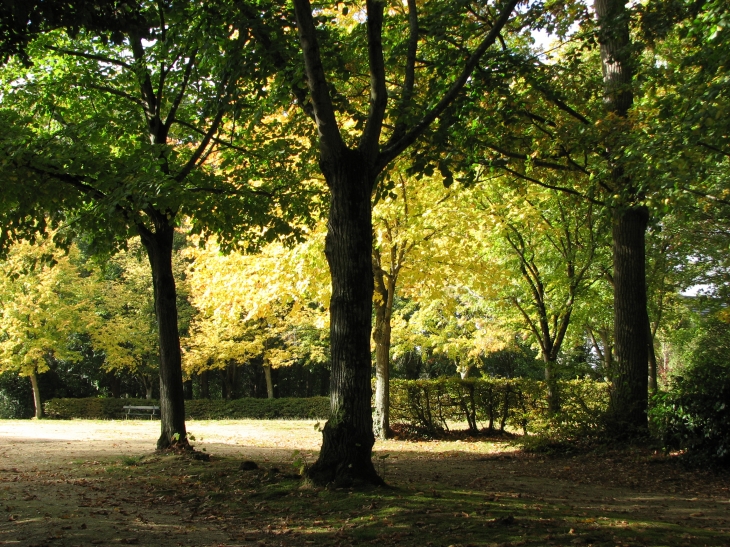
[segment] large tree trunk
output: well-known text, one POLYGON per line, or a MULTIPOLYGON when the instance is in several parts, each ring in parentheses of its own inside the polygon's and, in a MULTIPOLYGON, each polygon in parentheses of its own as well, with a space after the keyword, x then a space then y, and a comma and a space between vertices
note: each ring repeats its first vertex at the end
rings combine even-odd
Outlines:
POLYGON ((623 0, 595 0, 594 6, 599 25, 599 36, 604 86, 604 101, 606 110, 625 123, 617 123, 606 147, 607 154, 610 158, 611 184, 615 193, 620 197, 613 214, 613 232, 615 364, 609 410, 609 417, 616 431, 622 433, 647 430, 647 397, 648 331, 645 261, 645 232, 648 220, 648 210, 636 204, 640 198, 633 182, 622 167, 621 140, 630 129, 627 117, 633 102, 632 83, 634 72, 632 47, 629 28, 630 15, 623 0))
POLYGON ((141 229, 141 239, 147 251, 152 271, 156 320, 157 318, 160 357, 160 396, 161 434, 157 443, 157 449, 165 449, 175 446, 189 447, 186 434, 183 381, 181 363, 181 355, 177 313, 176 290, 172 267, 172 259, 174 228, 165 219, 157 217, 155 221, 155 233, 141 229))
POLYGON ((632 208, 624 211, 617 211, 614 216, 613 237, 614 265, 615 359, 613 370, 613 381, 609 409, 610 418, 621 431, 645 430, 647 425, 648 389, 648 329, 644 241, 648 217, 646 210, 641 208, 632 208))
POLYGON ((41 396, 38 381, 37 375, 34 370, 30 375, 31 384, 33 393, 35 410, 35 419, 43 419, 43 410, 41 396))
POLYGON ((331 416, 323 430, 323 442, 319 457, 307 475, 315 482, 347 485, 357 482, 383 484, 371 461, 374 439, 371 406, 372 389, 370 383, 372 366, 370 352, 371 319, 373 290, 372 261, 371 189, 373 182, 369 174, 369 169, 359 153, 343 147, 321 159, 321 167, 330 188, 330 206, 325 251, 331 274, 332 294, 330 306, 331 382, 331 416))

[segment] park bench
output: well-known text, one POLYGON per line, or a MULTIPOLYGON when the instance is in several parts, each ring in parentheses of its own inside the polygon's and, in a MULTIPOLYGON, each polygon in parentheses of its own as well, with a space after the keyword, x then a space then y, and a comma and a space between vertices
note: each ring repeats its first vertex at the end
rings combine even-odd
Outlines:
POLYGON ((125 415, 127 419, 131 416, 149 416, 150 420, 155 416, 160 416, 160 406, 123 406, 123 410, 125 411, 125 415))

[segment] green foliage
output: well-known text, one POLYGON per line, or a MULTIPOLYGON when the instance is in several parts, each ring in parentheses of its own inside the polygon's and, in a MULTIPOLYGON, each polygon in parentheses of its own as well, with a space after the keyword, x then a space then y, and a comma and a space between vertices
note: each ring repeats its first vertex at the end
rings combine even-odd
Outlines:
POLYGON ((608 398, 606 384, 590 380, 559 381, 557 385, 561 403, 561 411, 556 415, 549 415, 546 403, 546 390, 544 382, 525 378, 515 379, 493 378, 466 379, 452 378, 441 378, 434 380, 396 380, 391 382, 391 420, 395 423, 407 423, 428 434, 435 434, 448 429, 450 422, 465 422, 471 431, 476 432, 483 428, 490 432, 497 428, 502 431, 508 426, 523 431, 544 433, 558 429, 575 432, 589 430, 598 426, 608 398))
MULTIPOLYGON (((203 399, 186 401, 186 419, 326 419, 329 415, 330 403, 328 397, 313 397, 311 398, 292 398, 270 399, 246 398, 228 401, 203 399)), ((44 409, 47 416, 51 418, 64 419, 82 418, 89 419, 116 419, 124 416, 123 406, 147 406, 159 404, 156 400, 138 399, 87 398, 83 399, 53 399, 45 403, 44 409)))
POLYGON ((191 419, 241 419, 245 418, 254 419, 325 419, 329 417, 330 409, 330 397, 312 397, 310 398, 284 398, 274 399, 244 398, 227 401, 223 400, 198 400, 186 401, 186 418, 191 419))
POLYGON ((44 411, 47 417, 59 419, 71 419, 75 418, 90 419, 116 419, 124 416, 123 406, 147 406, 158 404, 157 401, 142 399, 92 398, 62 398, 60 399, 52 399, 44 403, 44 411))
POLYGON ((686 354, 684 367, 679 369, 671 379, 668 391, 660 393, 655 397, 650 416, 656 431, 666 449, 684 449, 689 460, 698 463, 710 463, 727 465, 730 461, 730 325, 712 320, 701 331, 695 340, 694 347, 686 354))

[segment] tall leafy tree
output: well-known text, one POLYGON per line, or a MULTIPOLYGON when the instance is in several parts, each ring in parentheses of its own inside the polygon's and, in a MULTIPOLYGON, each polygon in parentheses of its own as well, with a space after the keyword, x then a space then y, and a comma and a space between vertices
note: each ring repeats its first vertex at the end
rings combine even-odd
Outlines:
POLYGON ((2 74, 4 102, 3 121, 11 129, 3 135, 0 184, 7 198, 2 209, 5 225, 13 227, 2 235, 36 230, 46 219, 34 212, 37 206, 55 216, 62 210, 71 225, 101 252, 122 248, 130 235, 139 235, 150 262, 159 342, 161 421, 160 449, 176 444, 186 446, 181 358, 172 253, 175 228, 186 215, 191 218, 193 231, 219 234, 227 241, 242 242, 292 233, 286 220, 301 212, 299 205, 285 206, 288 188, 303 188, 289 183, 280 151, 302 149, 301 143, 276 133, 284 124, 271 122, 264 137, 256 125, 267 112, 266 85, 270 69, 259 43, 253 38, 251 26, 259 26, 259 13, 223 1, 202 3, 172 2, 141 2, 125 6, 136 14, 129 23, 111 33, 82 28, 72 36, 54 31, 35 38, 25 50, 33 66, 11 62, 2 74), (274 149, 263 166, 249 150, 274 149))
POLYGON ((23 240, 12 246, 0 268, 0 372, 11 371, 30 378, 35 406, 35 417, 40 418, 44 415, 37 376, 47 371, 52 358, 74 360, 81 356, 73 349, 71 335, 86 330, 88 313, 88 279, 78 267, 79 251, 74 247, 68 255, 57 248, 46 238, 41 244, 35 245, 23 240))
POLYGON ((479 206, 490 219, 490 232, 500 239, 486 238, 487 254, 503 264, 503 270, 512 272, 511 278, 501 289, 502 296, 517 312, 523 324, 539 347, 545 370, 545 378, 548 388, 548 405, 551 411, 559 411, 559 395, 557 391, 558 359, 575 311, 591 286, 602 274, 598 259, 601 254, 601 232, 605 233, 601 220, 601 211, 574 196, 567 196, 534 185, 526 187, 518 182, 516 187, 510 184, 496 185, 476 192, 479 206))
POLYGON ((318 461, 310 468, 309 475, 316 482, 350 483, 354 480, 382 484, 372 464, 371 452, 374 441, 372 428, 370 374, 370 339, 373 294, 371 200, 381 173, 443 115, 462 91, 472 74, 508 23, 519 0, 509 0, 494 6, 427 5, 440 15, 429 20, 430 26, 423 26, 417 1, 409 0, 406 5, 369 0, 357 8, 357 21, 363 21, 350 30, 350 40, 354 46, 351 73, 366 74, 367 97, 350 106, 358 106, 354 127, 346 127, 338 117, 336 80, 322 55, 323 23, 331 14, 305 0, 293 0, 296 26, 302 50, 312 116, 318 131, 319 164, 330 191, 328 230, 325 250, 332 279, 330 334, 332 360, 331 391, 332 414, 323 431, 323 442, 318 461), (443 65, 434 73, 418 62, 427 42, 449 49, 445 30, 453 31, 455 27, 461 34, 457 46, 450 50, 452 66, 443 65), (386 72, 391 54, 395 71, 389 78, 386 72))

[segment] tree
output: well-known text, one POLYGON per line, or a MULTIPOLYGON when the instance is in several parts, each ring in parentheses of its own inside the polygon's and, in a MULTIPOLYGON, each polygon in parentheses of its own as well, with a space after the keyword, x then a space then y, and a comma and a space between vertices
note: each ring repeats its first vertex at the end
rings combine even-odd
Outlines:
POLYGON ((318 132, 319 164, 330 191, 328 230, 325 249, 332 282, 330 333, 332 362, 331 391, 332 414, 323 431, 323 442, 318 461, 310 468, 309 475, 316 483, 350 483, 354 480, 382 484, 372 464, 371 455, 374 438, 372 430, 370 374, 370 339, 373 290, 372 269, 372 237, 371 200, 379 176, 389 164, 424 133, 458 96, 487 50, 492 46, 509 20, 518 0, 509 0, 502 5, 498 16, 485 24, 466 15, 468 33, 463 45, 474 45, 459 64, 459 70, 445 86, 445 79, 436 77, 416 87, 418 47, 428 33, 420 29, 417 2, 409 0, 406 13, 395 7, 385 15, 385 2, 367 0, 361 13, 366 19, 352 35, 356 39, 361 29, 366 33, 365 48, 370 92, 366 112, 357 116, 361 130, 355 139, 338 123, 332 78, 328 76, 320 51, 322 32, 318 32, 310 0, 294 0, 296 27, 301 45, 312 113, 318 132), (403 73, 387 79, 384 46, 391 40, 402 43, 406 52, 403 73), (417 93, 435 83, 436 103, 421 106, 422 117, 418 117, 417 93), (396 82, 389 93, 399 96, 395 109, 389 110, 388 81, 396 82), (393 128, 386 143, 381 143, 386 117, 393 128), (397 38, 403 22, 408 23, 405 42, 397 38), (386 21, 392 34, 384 35, 386 21))
MULTIPOLYGON (((13 111, 3 110, 2 117, 11 129, 3 136, 2 187, 9 199, 3 210, 5 223, 18 234, 43 228, 33 210, 61 211, 98 252, 109 252, 124 246, 131 235, 139 235, 150 262, 159 342, 161 429, 158 447, 187 446, 175 279, 171 268, 175 228, 186 215, 191 218, 193 232, 218 233, 227 241, 242 242, 292 233, 287 221, 306 209, 306 200, 299 200, 287 207, 287 188, 303 188, 288 183, 282 160, 267 159, 268 176, 251 155, 241 162, 243 136, 252 149, 265 138, 255 130, 266 109, 263 88, 271 71, 250 32, 249 23, 258 25, 258 15, 249 16, 224 1, 199 5, 182 2, 143 2, 131 8, 138 16, 115 32, 81 29, 72 39, 57 31, 39 36, 25 49, 34 67, 10 62, 3 76, 4 105, 12 105, 13 111)), ((300 150, 299 141, 279 137, 272 122, 261 148, 300 150)))
POLYGON ((33 394, 36 419, 44 416, 37 376, 48 370, 51 358, 74 360, 80 357, 72 348, 71 335, 85 328, 84 316, 86 280, 82 277, 74 262, 79 260, 78 251, 74 247, 68 255, 53 247, 51 240, 47 238, 37 245, 22 241, 12 246, 2 266, 0 283, 0 371, 12 371, 30 378, 33 394))
POLYGON ((306 329, 323 330, 326 326, 325 305, 328 295, 326 290, 320 293, 323 283, 316 282, 316 269, 308 262, 309 248, 317 246, 318 233, 314 232, 309 241, 289 249, 278 243, 269 244, 256 253, 247 255, 235 252, 223 255, 215 242, 211 241, 203 248, 189 248, 185 253, 192 260, 186 280, 190 287, 192 304, 198 312, 192 324, 190 336, 185 341, 184 366, 189 375, 212 369, 224 370, 231 384, 225 389, 227 398, 231 397, 233 376, 239 364, 259 360, 264 368, 269 399, 274 397, 271 369, 287 366, 298 360, 311 360, 319 362, 326 360, 326 337, 301 335, 306 329))
POLYGON ((535 186, 526 187, 518 181, 516 187, 508 183, 478 190, 475 197, 480 207, 492 222, 488 230, 502 240, 502 244, 492 238, 484 237, 489 254, 501 262, 505 272, 511 272, 501 291, 503 297, 519 314, 521 321, 539 347, 545 370, 545 378, 548 388, 548 407, 553 412, 559 411, 559 395, 557 391, 558 359, 576 308, 588 289, 601 274, 596 258, 600 250, 601 220, 593 205, 573 196, 567 196, 535 186))

